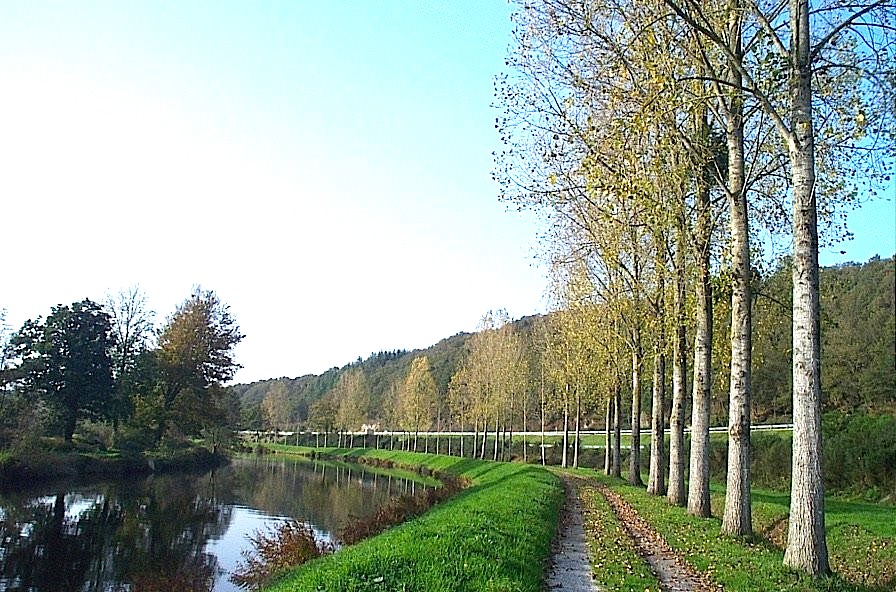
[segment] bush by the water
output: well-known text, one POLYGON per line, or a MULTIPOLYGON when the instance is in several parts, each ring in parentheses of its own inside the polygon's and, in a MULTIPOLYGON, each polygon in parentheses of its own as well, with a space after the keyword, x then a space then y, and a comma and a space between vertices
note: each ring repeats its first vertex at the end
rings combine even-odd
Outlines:
POLYGON ((250 538, 256 553, 243 551, 243 561, 230 578, 233 583, 250 590, 260 590, 275 576, 288 568, 300 565, 310 560, 332 552, 334 547, 326 541, 318 539, 310 526, 295 520, 286 520, 274 528, 269 528, 267 532, 258 531, 250 538))

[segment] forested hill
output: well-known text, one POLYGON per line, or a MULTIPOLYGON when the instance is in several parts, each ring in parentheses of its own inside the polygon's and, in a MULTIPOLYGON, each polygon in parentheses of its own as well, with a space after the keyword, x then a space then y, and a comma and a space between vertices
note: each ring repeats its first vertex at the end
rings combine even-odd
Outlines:
POLYGON ((340 368, 335 367, 320 375, 308 375, 297 378, 280 378, 235 385, 231 387, 242 403, 244 428, 302 426, 307 420, 310 406, 323 397, 336 385, 340 375, 352 368, 359 368, 364 371, 374 408, 382 408, 384 400, 393 388, 401 388, 414 357, 425 356, 429 358, 434 379, 440 392, 444 392, 463 354, 465 345, 470 333, 459 333, 423 350, 407 350, 381 351, 340 368))
MULTIPOLYGON (((874 412, 896 413, 896 260, 875 258, 864 264, 847 264, 821 269, 822 324, 822 379, 826 410, 848 411, 862 409, 874 412)), ((427 356, 438 393, 446 393, 449 382, 463 358, 471 334, 459 333, 423 350, 379 352, 341 368, 334 368, 320 375, 273 379, 230 387, 242 402, 243 428, 293 428, 307 424, 310 407, 335 387, 341 375, 353 369, 363 370, 373 412, 385 417, 398 389, 402 388, 414 357, 427 356)), ((757 282, 754 305, 753 412, 754 422, 788 421, 791 402, 791 321, 790 310, 791 286, 789 261, 784 261, 775 272, 757 282)), ((716 295, 713 423, 720 424, 726 420, 728 307, 722 289, 716 295)), ((523 335, 527 344, 536 317, 527 317, 514 322, 514 328, 523 335)), ((649 383, 645 380, 644 399, 648 397, 649 383)))

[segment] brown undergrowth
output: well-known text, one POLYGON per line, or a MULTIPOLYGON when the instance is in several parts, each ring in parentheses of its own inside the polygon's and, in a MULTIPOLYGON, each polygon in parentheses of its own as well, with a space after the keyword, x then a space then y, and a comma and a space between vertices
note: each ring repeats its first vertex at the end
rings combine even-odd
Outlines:
POLYGON ((429 489, 415 495, 403 495, 392 499, 370 517, 354 519, 351 524, 339 532, 339 540, 345 544, 353 544, 362 540, 380 533, 395 525, 402 523, 424 513, 437 504, 452 497, 464 487, 456 481, 443 481, 442 487, 429 489))
POLYGON ((318 539, 309 525, 295 520, 287 520, 266 531, 257 531, 250 538, 255 552, 243 551, 243 561, 231 575, 230 580, 239 586, 251 590, 261 590, 273 576, 290 567, 302 564, 310 560, 332 552, 335 548, 331 543, 318 539))

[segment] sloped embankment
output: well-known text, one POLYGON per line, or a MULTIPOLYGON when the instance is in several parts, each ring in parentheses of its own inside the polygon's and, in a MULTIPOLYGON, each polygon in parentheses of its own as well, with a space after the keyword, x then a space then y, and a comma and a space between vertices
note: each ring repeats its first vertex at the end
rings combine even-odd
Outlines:
POLYGON ((432 471, 446 472, 470 481, 471 486, 419 517, 357 544, 294 569, 267 590, 274 592, 305 590, 338 591, 379 591, 390 590, 419 591, 514 590, 540 592, 545 567, 551 555, 551 545, 564 492, 556 476, 537 466, 473 460, 454 457, 371 450, 356 450, 343 453, 350 458, 363 456, 383 459, 406 465, 421 465, 432 471))

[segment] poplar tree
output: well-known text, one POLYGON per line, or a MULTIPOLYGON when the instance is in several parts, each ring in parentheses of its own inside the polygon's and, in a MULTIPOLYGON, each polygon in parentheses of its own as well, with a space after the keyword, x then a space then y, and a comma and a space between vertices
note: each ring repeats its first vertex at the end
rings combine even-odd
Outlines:
POLYGON ((750 19, 754 29, 748 44, 763 51, 756 57, 742 51, 741 28, 734 39, 731 29, 721 30, 705 15, 703 5, 692 0, 664 1, 695 34, 723 54, 733 78, 739 79, 741 91, 749 93, 776 129, 789 164, 793 251, 793 441, 790 524, 784 563, 817 576, 830 571, 824 532, 824 496, 821 464, 820 311, 818 281, 818 214, 829 215, 839 204, 852 202, 859 189, 888 169, 881 163, 892 157, 895 80, 891 73, 896 39, 893 4, 887 1, 846 3, 835 0, 814 2, 799 0, 770 4, 747 0, 736 3, 737 20, 750 19), (817 176, 818 165, 828 174, 817 176))
POLYGON ((437 393, 436 385, 431 372, 429 360, 427 356, 419 356, 413 360, 400 395, 398 407, 402 425, 406 431, 412 431, 414 435, 413 444, 413 450, 417 452, 418 435, 421 430, 429 429, 432 423, 437 393))

